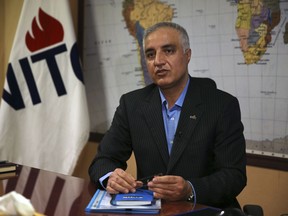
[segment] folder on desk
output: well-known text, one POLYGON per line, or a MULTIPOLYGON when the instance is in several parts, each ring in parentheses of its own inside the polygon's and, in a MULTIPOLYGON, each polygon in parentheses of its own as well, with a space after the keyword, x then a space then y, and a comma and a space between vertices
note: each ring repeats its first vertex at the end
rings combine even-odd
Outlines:
POLYGON ((111 202, 112 196, 104 190, 100 190, 98 189, 95 193, 94 195, 85 209, 86 212, 97 213, 97 212, 110 213, 121 213, 142 214, 158 214, 161 208, 161 201, 160 199, 156 199, 151 205, 112 205, 111 202))

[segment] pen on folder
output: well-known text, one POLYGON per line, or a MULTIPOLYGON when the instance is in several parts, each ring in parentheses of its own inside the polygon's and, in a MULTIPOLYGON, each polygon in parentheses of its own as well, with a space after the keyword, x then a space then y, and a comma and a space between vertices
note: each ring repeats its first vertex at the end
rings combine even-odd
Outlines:
POLYGON ((163 174, 161 173, 157 173, 159 174, 156 174, 149 176, 139 179, 135 180, 137 181, 141 181, 143 184, 143 186, 141 187, 143 187, 147 186, 148 182, 152 181, 154 177, 159 176, 163 176, 163 174))

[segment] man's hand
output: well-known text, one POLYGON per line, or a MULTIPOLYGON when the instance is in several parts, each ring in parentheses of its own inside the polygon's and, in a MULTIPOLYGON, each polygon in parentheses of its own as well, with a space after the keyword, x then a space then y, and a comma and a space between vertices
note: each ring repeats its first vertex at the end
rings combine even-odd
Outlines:
POLYGON ((155 198, 159 198, 167 200, 172 201, 186 200, 188 198, 192 191, 192 189, 190 185, 186 180, 179 176, 165 175, 167 176, 155 176, 152 181, 151 180, 148 184, 148 188, 154 192, 154 196, 155 198))
POLYGON ((136 181, 134 177, 130 174, 119 168, 116 168, 113 172, 109 177, 107 184, 106 191, 111 194, 125 193, 134 192, 135 192, 137 187, 141 187, 142 186, 142 182, 140 182, 136 181))

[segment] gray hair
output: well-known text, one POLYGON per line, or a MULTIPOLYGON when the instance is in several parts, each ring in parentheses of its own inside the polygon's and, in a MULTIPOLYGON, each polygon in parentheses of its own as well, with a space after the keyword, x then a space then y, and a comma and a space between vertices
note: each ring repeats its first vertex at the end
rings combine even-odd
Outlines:
POLYGON ((185 52, 188 48, 189 50, 190 46, 189 37, 187 32, 183 27, 178 24, 171 22, 160 22, 147 28, 144 33, 143 38, 143 50, 145 46, 145 40, 149 35, 150 34, 157 30, 161 28, 167 27, 168 28, 172 28, 179 32, 180 34, 182 44, 184 51, 185 52))

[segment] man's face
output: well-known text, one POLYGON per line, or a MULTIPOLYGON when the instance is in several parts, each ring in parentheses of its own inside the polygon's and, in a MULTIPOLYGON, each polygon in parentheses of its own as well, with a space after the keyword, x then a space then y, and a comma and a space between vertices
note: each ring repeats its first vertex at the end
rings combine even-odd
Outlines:
POLYGON ((167 27, 163 27, 149 34, 145 41, 145 46, 144 50, 145 54, 148 71, 154 83, 158 85, 161 89, 176 88, 180 86, 185 86, 187 80, 188 74, 188 64, 190 60, 191 56, 191 49, 184 50, 181 42, 180 35, 175 29, 167 27))

